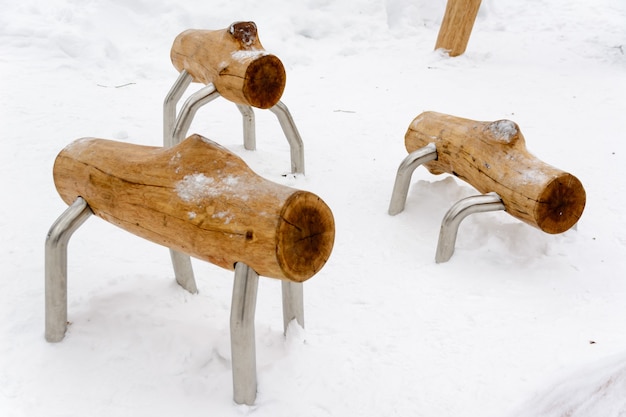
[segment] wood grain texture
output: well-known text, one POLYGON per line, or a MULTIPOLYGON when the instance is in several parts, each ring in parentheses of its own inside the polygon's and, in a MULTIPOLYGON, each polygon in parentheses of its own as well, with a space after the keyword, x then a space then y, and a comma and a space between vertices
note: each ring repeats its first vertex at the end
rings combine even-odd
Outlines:
POLYGON ((286 84, 286 75, 282 62, 275 56, 266 52, 260 42, 254 22, 235 22, 229 28, 218 30, 187 30, 177 36, 171 49, 171 61, 178 71, 186 70, 192 77, 194 82, 206 84, 212 83, 220 94, 227 99, 237 103, 264 109, 271 108, 280 100, 286 84))
POLYGON ((334 220, 330 208, 315 194, 274 183, 255 174, 239 157, 217 144, 198 135, 193 135, 174 147, 169 148, 141 146, 102 139, 85 138, 74 142, 60 152, 55 161, 53 172, 56 189, 66 203, 70 204, 79 196, 85 199, 96 215, 140 237, 232 270, 236 262, 243 262, 264 276, 301 282, 310 278, 321 269, 330 255, 334 241, 334 220))
POLYGON ((424 165, 433 174, 449 173, 461 178, 482 193, 495 192, 500 196, 509 214, 548 233, 560 233, 569 229, 580 219, 586 203, 586 193, 581 183, 577 178, 538 159, 527 151, 524 138, 517 124, 511 121, 480 122, 434 112, 425 112, 415 118, 410 125, 405 137, 405 145, 408 152, 412 152, 433 142, 437 148, 437 159, 424 165))
POLYGON ((465 52, 481 2, 481 0, 448 0, 445 12, 436 43, 435 49, 442 49, 447 51, 450 57, 454 57, 462 54, 465 52))

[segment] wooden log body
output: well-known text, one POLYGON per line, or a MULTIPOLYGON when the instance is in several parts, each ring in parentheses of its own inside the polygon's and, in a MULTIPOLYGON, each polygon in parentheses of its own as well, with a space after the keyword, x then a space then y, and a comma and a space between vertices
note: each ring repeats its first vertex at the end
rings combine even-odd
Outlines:
POLYGON ((271 108, 280 100, 286 83, 286 73, 281 61, 275 56, 266 52, 258 38, 255 22, 235 22, 228 29, 214 30, 187 30, 177 36, 171 49, 171 61, 178 71, 186 70, 195 82, 207 84, 212 83, 220 94, 227 99, 237 103, 264 109, 271 108))
POLYGON ((553 234, 564 232, 576 224, 583 212, 586 200, 586 193, 580 181, 574 176, 541 161, 527 151, 524 138, 517 124, 506 119, 493 122, 480 122, 434 112, 425 112, 416 117, 410 125, 405 137, 405 146, 409 153, 432 143, 436 145, 438 158, 423 165, 433 174, 449 173, 461 178, 482 193, 495 192, 500 196, 509 214, 545 232, 553 234))
POLYGON ((232 270, 236 262, 244 262, 260 275, 299 282, 308 279, 321 269, 330 255, 334 240, 334 218, 328 206, 315 194, 274 183, 255 174, 239 157, 217 144, 198 135, 193 135, 174 147, 168 148, 143 146, 102 139, 86 138, 75 141, 60 152, 55 161, 53 172, 55 185, 63 200, 69 205, 79 196, 84 198, 96 215, 140 237, 232 270))
POLYGON ((443 49, 448 51, 449 56, 454 57, 464 53, 468 44, 472 29, 481 4, 481 0, 448 0, 445 12, 436 43, 435 49, 443 49))

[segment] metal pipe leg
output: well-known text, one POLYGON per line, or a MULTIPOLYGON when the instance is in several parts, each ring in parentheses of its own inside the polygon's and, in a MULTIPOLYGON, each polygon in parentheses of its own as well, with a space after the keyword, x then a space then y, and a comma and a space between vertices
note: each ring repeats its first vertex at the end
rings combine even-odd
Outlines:
MULTIPOLYGON (((219 96, 213 85, 210 85, 200 90, 189 97, 184 104, 178 117, 176 117, 176 105, 182 96, 185 90, 192 81, 192 77, 184 69, 164 100, 164 113, 163 142, 165 147, 169 147, 174 146, 183 140, 192 122, 194 116, 198 108, 219 96)), ((193 271, 191 260, 189 256, 183 253, 170 249, 170 253, 176 281, 179 285, 191 293, 197 293, 198 291, 193 271)))
POLYGON ((459 226, 463 219, 470 215, 475 213, 505 210, 505 207, 498 195, 494 193, 469 197, 461 200, 454 204, 447 212, 442 221, 436 255, 436 263, 441 263, 446 262, 450 259, 454 252, 456 239, 459 226))
POLYGON ((182 288, 193 294, 199 293, 198 292, 190 256, 172 249, 169 249, 176 281, 182 288))
POLYGON ((166 96, 164 100, 163 109, 163 147, 170 147, 174 145, 172 143, 174 127, 176 123, 176 107, 178 102, 189 85, 192 81, 192 76, 185 70, 183 70, 166 96))
POLYGON ((255 116, 254 112, 251 106, 240 104, 236 104, 242 116, 243 121, 244 149, 252 151, 256 150, 255 116))
POLYGON ((84 199, 79 196, 75 202, 64 211, 51 227, 47 235, 45 245, 45 337, 48 342, 60 342, 64 337, 67 326, 67 248, 70 237, 85 221, 93 213, 84 199))
POLYGON ((291 167, 292 173, 297 173, 304 174, 305 170, 304 163, 304 147, 303 142, 292 117, 286 105, 279 101, 277 104, 270 108, 270 109, 277 117, 284 133, 289 143, 291 154, 291 167))
POLYGON ((283 280, 281 284, 282 286, 282 299, 283 311, 284 333, 286 334, 290 322, 295 319, 300 326, 304 328, 304 318, 303 295, 303 284, 295 282, 283 280))
POLYGON ((427 162, 437 159, 437 152, 435 143, 432 143, 411 153, 402 161, 398 169, 388 212, 391 215, 396 215, 404 210, 410 184, 411 176, 417 167, 427 162))
POLYGON ((176 145, 184 140, 196 113, 199 108, 220 96, 220 95, 212 84, 205 85, 206 86, 189 96, 183 105, 179 114, 172 132, 172 146, 176 145))
POLYGON ((235 272, 230 321, 232 366, 233 377, 234 401, 239 404, 245 404, 252 405, 256 398, 257 383, 256 368, 255 330, 254 326, 256 302, 259 276, 253 269, 240 262, 235 265, 235 272))

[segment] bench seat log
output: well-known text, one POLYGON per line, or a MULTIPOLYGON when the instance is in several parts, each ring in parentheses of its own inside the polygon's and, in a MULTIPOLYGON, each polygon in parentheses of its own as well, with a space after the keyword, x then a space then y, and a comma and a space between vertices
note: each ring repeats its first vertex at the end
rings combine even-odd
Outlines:
POLYGON ((194 82, 214 85, 218 92, 227 99, 236 103, 266 109, 273 107, 280 100, 286 84, 286 73, 283 65, 279 58, 265 51, 258 37, 257 28, 254 22, 235 22, 225 29, 212 30, 188 29, 175 38, 170 54, 173 65, 179 72, 186 70, 192 77, 194 82))
POLYGON ((58 192, 69 206, 80 196, 86 200, 94 214, 134 234, 178 251, 232 270, 237 262, 243 262, 263 276, 298 282, 307 280, 320 270, 330 255, 334 241, 334 221, 331 210, 317 195, 271 182, 257 175, 237 156, 221 146, 199 135, 192 135, 178 145, 168 148, 143 146, 102 139, 82 138, 67 146, 56 158, 53 170, 54 180, 58 192))
POLYGON ((482 193, 496 193, 501 199, 507 212, 513 216, 547 233, 553 234, 565 232, 577 223, 585 207, 586 193, 580 181, 574 176, 542 161, 527 151, 524 138, 517 124, 509 120, 501 120, 493 122, 481 122, 434 112, 423 112, 412 121, 405 136, 405 145, 409 154, 432 144, 436 147, 437 158, 423 164, 433 174, 449 173, 465 181, 482 193))

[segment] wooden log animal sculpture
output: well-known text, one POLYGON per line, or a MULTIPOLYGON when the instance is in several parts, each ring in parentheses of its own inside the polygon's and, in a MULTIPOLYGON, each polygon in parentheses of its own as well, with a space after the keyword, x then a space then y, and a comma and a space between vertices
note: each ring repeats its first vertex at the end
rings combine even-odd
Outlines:
POLYGON ((435 49, 442 49, 448 52, 449 56, 454 57, 464 53, 468 44, 472 29, 481 4, 481 0, 448 0, 445 12, 436 43, 435 49))
POLYGON ((434 112, 423 112, 412 121, 405 136, 405 145, 409 154, 399 166, 388 214, 395 215, 404 209, 412 172, 422 163, 432 174, 451 174, 467 182, 484 195, 472 197, 459 201, 448 211, 442 223, 436 258, 436 262, 445 262, 452 256, 458 227, 463 218, 472 213, 503 210, 520 220, 550 234, 562 233, 575 225, 581 216, 586 202, 586 193, 580 181, 574 176, 540 160, 527 151, 524 138, 517 124, 508 120, 481 122, 434 112))
POLYGON ((254 174, 240 158, 214 142, 194 134, 176 146, 170 148, 148 147, 100 139, 81 139, 69 145, 57 157, 53 170, 55 185, 64 202, 70 204, 80 197, 86 200, 94 214, 132 233, 157 243, 231 270, 237 262, 243 262, 263 276, 299 282, 309 279, 324 265, 331 252, 334 240, 334 222, 331 210, 319 197, 309 192, 297 190, 268 181, 254 174))
POLYGON ((252 405, 255 401, 257 388, 254 319, 259 275, 281 279, 284 329, 294 319, 303 327, 302 282, 310 278, 323 267, 331 253, 335 232, 333 215, 327 205, 315 194, 280 185, 259 177, 237 156, 215 143, 198 135, 193 135, 175 146, 167 148, 141 146, 100 139, 87 138, 76 141, 65 148, 56 158, 53 170, 55 185, 63 200, 70 205, 52 226, 46 238, 45 255, 45 303, 46 341, 57 342, 63 340, 67 327, 67 247, 71 235, 90 215, 94 214, 134 234, 173 249, 186 256, 194 256, 235 272, 230 322, 234 402, 252 405))
POLYGON ((467 182, 482 193, 496 192, 500 197, 508 213, 517 218, 550 234, 562 233, 577 223, 584 209, 586 194, 581 182, 574 176, 540 160, 527 151, 524 138, 517 124, 511 121, 479 122, 434 112, 425 112, 414 119, 405 135, 405 146, 409 153, 434 142, 437 149, 437 159, 423 164, 433 174, 450 173, 467 182))
POLYGON ((187 30, 177 36, 171 49, 171 60, 178 71, 186 70, 193 78, 194 82, 214 85, 219 94, 236 103, 265 109, 269 109, 280 101, 286 82, 286 74, 282 62, 275 56, 266 52, 258 38, 257 28, 254 22, 235 22, 228 29, 214 30, 187 30))

